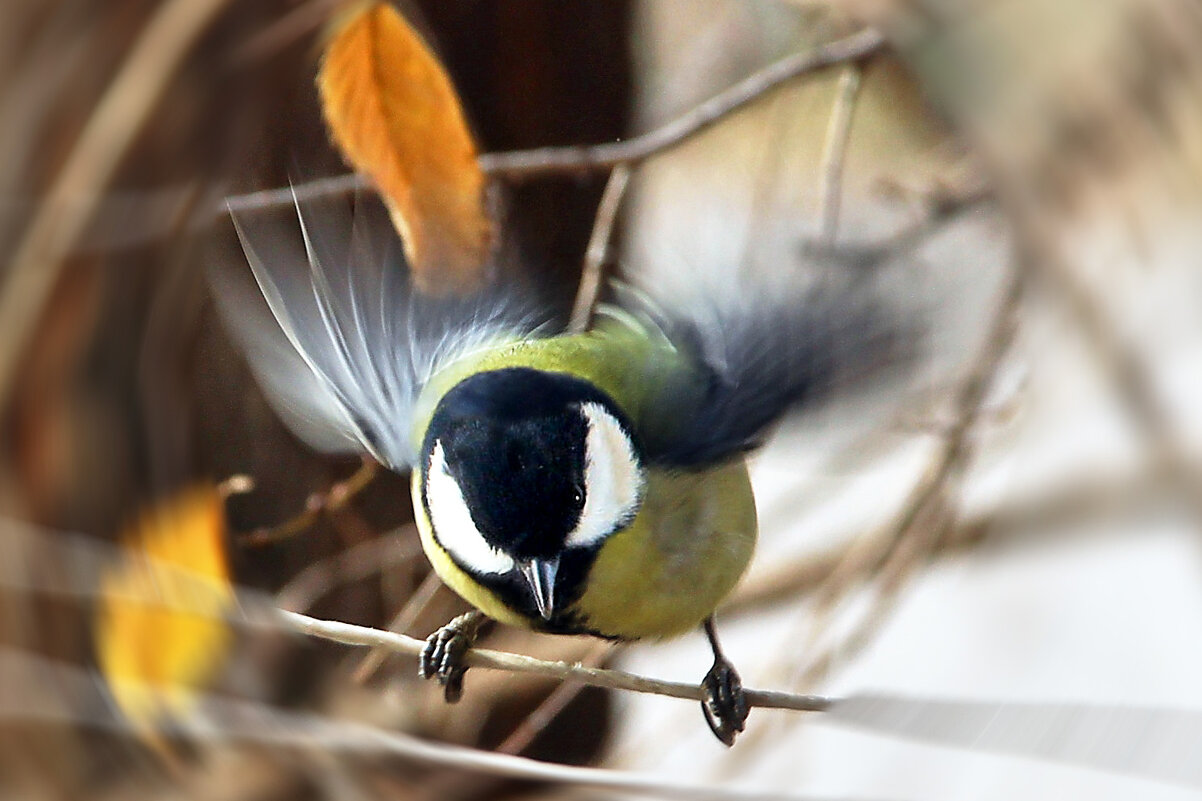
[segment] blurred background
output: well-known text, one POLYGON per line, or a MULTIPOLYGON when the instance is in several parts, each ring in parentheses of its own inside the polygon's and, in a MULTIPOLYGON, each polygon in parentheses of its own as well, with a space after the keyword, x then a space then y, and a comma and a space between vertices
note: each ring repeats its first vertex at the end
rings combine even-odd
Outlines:
MULTIPOLYGON (((900 376, 839 398, 786 425, 752 464, 763 531, 755 564, 722 615, 725 647, 749 686, 834 694, 883 690, 952 698, 1202 707, 1202 414, 1202 54, 1202 12, 1188 0, 689 0, 432 0, 399 5, 444 61, 484 153, 606 142, 656 130, 767 66, 872 26, 885 44, 776 86, 673 147, 632 165, 605 268, 621 279, 727 292, 758 275, 805 281, 824 271, 849 271, 924 331, 918 355, 900 376)), ((276 420, 220 325, 205 270, 242 259, 222 198, 347 171, 326 140, 313 80, 332 0, 6 0, 0 12, 0 556, 9 577, 0 589, 0 644, 66 664, 91 665, 96 646, 89 604, 35 591, 70 579, 61 552, 68 531, 113 544, 139 512, 195 481, 251 476, 255 489, 228 499, 228 554, 235 580, 296 611, 425 636, 466 606, 431 578, 411 524, 407 479, 310 452, 276 420)), ((265 634, 242 638, 214 685, 281 706, 485 749, 800 796, 936 799, 1191 799, 1197 789, 1062 765, 878 738, 794 713, 753 710, 747 732, 730 752, 714 742, 692 702, 568 687, 525 676, 474 670, 456 707, 417 680, 413 661, 265 634)), ((383 757, 203 741, 165 755, 129 731, 99 731, 64 697, 58 723, 0 720, 0 798, 493 798, 581 794, 383 757)), ((572 303, 607 179, 606 169, 494 181, 505 258, 565 309, 572 303)), ((539 637, 500 627, 487 646, 694 682, 709 659, 703 637, 611 649, 588 639, 539 637)), ((0 687, 2 711, 24 689, 0 687)))

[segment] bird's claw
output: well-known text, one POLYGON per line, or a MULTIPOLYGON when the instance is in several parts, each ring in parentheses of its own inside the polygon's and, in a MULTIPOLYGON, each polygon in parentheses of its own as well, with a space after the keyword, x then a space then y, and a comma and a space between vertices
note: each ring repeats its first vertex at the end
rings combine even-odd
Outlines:
POLYGON ((704 715, 708 725, 716 737, 727 746, 732 746, 737 735, 744 730, 748 711, 748 705, 739 675, 731 663, 719 656, 703 680, 701 685, 704 692, 704 698, 701 703, 704 715))
POLYGON ((468 667, 462 661, 476 639, 480 625, 479 614, 470 612, 454 619, 428 637, 419 661, 419 676, 428 679, 435 678, 444 689, 445 700, 449 703, 456 703, 462 696, 464 675, 468 667))

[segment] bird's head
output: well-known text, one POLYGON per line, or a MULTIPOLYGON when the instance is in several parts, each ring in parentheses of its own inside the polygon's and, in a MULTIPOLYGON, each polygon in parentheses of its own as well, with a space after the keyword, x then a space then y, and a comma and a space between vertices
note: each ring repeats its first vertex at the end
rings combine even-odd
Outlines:
POLYGON ((632 521, 640 506, 645 483, 644 463, 626 417, 608 396, 590 383, 571 376, 523 367, 481 372, 460 382, 440 400, 427 430, 423 450, 422 498, 435 538, 459 566, 528 617, 553 624, 582 591, 586 574, 603 542, 632 521))

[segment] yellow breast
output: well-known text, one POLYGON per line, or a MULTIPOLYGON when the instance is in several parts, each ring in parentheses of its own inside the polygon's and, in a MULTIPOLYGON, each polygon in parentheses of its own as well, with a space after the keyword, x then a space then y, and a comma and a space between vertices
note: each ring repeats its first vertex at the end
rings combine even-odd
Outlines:
MULTIPOLYGON (((590 629, 620 639, 667 638, 693 630, 709 616, 734 587, 749 563, 755 544, 757 526, 754 500, 745 464, 740 460, 700 472, 651 472, 642 508, 630 526, 607 539, 590 572, 585 591, 572 609, 584 617, 590 629)), ((421 502, 420 478, 415 470, 412 487, 415 512, 423 547, 436 572, 453 590, 490 617, 507 624, 532 628, 535 623, 516 611, 458 567, 435 539, 421 502)))
POLYGON ((754 549, 757 527, 754 500, 745 464, 741 460, 697 473, 650 473, 645 503, 631 526, 613 536, 600 551, 589 577, 587 589, 575 607, 597 631, 625 639, 662 638, 680 635, 698 627, 731 591, 746 569, 754 549))

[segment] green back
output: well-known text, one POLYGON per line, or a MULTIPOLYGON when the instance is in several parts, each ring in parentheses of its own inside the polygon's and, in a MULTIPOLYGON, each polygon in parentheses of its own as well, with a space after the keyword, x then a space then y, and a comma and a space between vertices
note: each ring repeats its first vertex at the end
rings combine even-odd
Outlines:
POLYGON ((512 342, 472 352, 440 369, 422 391, 414 415, 413 443, 419 448, 439 400, 460 381, 479 372, 514 367, 527 367, 551 372, 568 374, 590 382, 612 398, 634 424, 640 436, 653 437, 664 428, 665 416, 671 412, 662 401, 670 397, 679 400, 690 395, 684 388, 697 385, 696 374, 677 350, 656 331, 649 330, 626 318, 604 319, 596 329, 584 333, 512 342))

